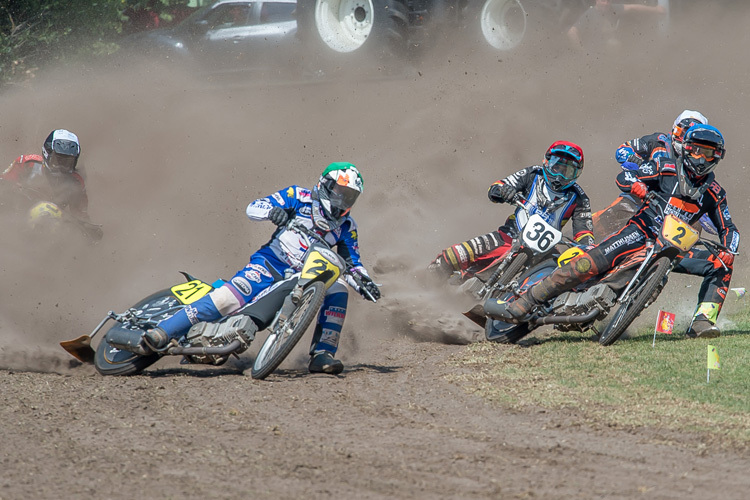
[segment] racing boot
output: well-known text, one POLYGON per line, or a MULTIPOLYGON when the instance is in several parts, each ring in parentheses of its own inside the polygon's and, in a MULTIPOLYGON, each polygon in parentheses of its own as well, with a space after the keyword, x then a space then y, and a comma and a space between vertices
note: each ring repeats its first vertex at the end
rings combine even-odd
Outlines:
POLYGON ((428 271, 434 276, 438 279, 445 279, 449 278, 453 274, 455 270, 451 264, 444 258, 443 253, 434 260, 428 265, 428 271))
POLYGON ((336 375, 341 373, 345 367, 342 362, 334 358, 332 354, 327 351, 317 351, 312 356, 309 365, 309 371, 312 373, 323 373, 336 375))
POLYGON ((162 329, 157 327, 153 329, 148 330, 143 334, 142 341, 151 352, 161 349, 167 345, 170 339, 167 333, 162 329))
POLYGON ((705 316, 700 314, 694 318, 686 333, 686 337, 691 338, 715 338, 721 335, 720 329, 705 316))
POLYGON ((586 252, 575 257, 563 266, 556 269, 548 276, 528 290, 514 301, 506 302, 496 299, 489 299, 484 303, 485 314, 493 318, 510 323, 520 323, 531 311, 534 306, 541 304, 553 298, 598 274, 598 267, 591 256, 586 252))

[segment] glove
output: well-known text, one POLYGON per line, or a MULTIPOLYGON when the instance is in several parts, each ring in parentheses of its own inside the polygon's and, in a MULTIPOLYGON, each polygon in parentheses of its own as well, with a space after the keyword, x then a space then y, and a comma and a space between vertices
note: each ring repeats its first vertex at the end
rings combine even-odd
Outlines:
POLYGON ((515 188, 508 183, 500 185, 493 185, 490 191, 490 199, 498 203, 510 203, 513 199, 517 192, 515 188))
POLYGON ((288 222, 290 217, 288 212, 280 207, 273 207, 270 211, 268 215, 268 219, 274 224, 279 227, 284 226, 288 222))
POLYGON ((720 251, 718 254, 718 259, 722 261, 727 267, 731 267, 733 263, 734 259, 734 255, 732 253, 724 251, 720 251))
POLYGON ((631 185, 631 193, 641 199, 645 199, 648 193, 648 189, 646 185, 641 181, 637 181, 631 185))
POLYGON ((365 293, 365 289, 372 297, 372 299, 376 300, 380 299, 381 295, 379 288, 370 278, 362 276, 362 284, 360 287, 360 293, 365 299, 370 300, 370 298, 365 293))

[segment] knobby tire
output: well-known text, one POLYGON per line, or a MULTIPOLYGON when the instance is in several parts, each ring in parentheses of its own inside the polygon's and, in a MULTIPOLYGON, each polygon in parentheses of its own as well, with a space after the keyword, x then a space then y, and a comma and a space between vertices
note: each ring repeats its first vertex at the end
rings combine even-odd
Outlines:
POLYGON ((316 282, 309 285, 303 294, 302 303, 290 315, 284 325, 278 325, 276 329, 270 333, 258 354, 251 370, 251 376, 255 379, 264 379, 276 369, 288 355, 300 340, 317 314, 324 300, 326 290, 324 284, 320 282, 316 282), (291 332, 285 333, 285 325, 291 322, 295 322, 291 332))
POLYGON ((605 329, 600 338, 599 343, 604 346, 609 346, 618 340, 632 322, 639 316, 647 302, 651 299, 655 291, 661 284, 671 265, 671 260, 667 257, 661 257, 651 267, 647 272, 639 291, 631 295, 630 299, 620 305, 605 329))

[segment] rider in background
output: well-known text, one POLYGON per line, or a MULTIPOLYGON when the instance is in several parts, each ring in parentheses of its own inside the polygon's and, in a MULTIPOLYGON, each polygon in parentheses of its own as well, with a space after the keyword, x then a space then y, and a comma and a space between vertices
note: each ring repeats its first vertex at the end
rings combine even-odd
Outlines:
POLYGON ((485 312, 493 318, 516 323, 522 321, 535 305, 545 302, 587 280, 619 264, 645 247, 646 239, 655 239, 663 222, 662 213, 671 214, 690 224, 697 222, 703 214, 707 214, 718 229, 721 243, 728 249, 715 256, 707 250, 692 250, 676 264, 675 271, 704 277, 698 296, 699 302, 686 335, 691 338, 712 338, 720 335, 720 330, 715 325, 731 280, 734 257, 738 251, 740 235, 731 218, 725 191, 716 180, 713 171, 725 154, 724 139, 719 130, 709 125, 697 124, 686 131, 676 158, 660 157, 644 163, 636 170, 623 171, 618 175, 617 183, 621 190, 646 201, 622 229, 588 251, 575 257, 512 302, 488 301, 485 305, 485 312), (659 198, 646 199, 650 190, 659 193, 668 203, 659 198))
MULTIPOLYGON (((575 241, 585 245, 593 245, 594 241, 589 198, 576 182, 585 167, 582 147, 566 141, 557 141, 550 146, 545 154, 543 164, 525 168, 489 186, 488 198, 494 203, 512 203, 518 193, 525 199, 529 215, 538 214, 559 231, 572 217, 572 228, 575 241)), ((429 266, 429 270, 444 278, 451 277, 456 271, 463 277, 468 273, 475 274, 484 271, 511 248, 513 238, 518 237, 527 219, 524 209, 518 208, 498 230, 452 246, 442 251, 429 266)))
MULTIPOLYGON (((645 162, 661 157, 669 157, 674 158, 681 153, 682 142, 685 132, 694 125, 699 124, 708 125, 708 119, 698 111, 684 110, 674 121, 671 134, 658 132, 624 142, 616 150, 616 159, 623 171, 636 170, 645 162)), ((631 216, 635 214, 642 201, 628 193, 621 193, 608 207, 593 214, 594 234, 601 239, 605 238, 622 227, 631 216)), ((716 235, 717 231, 705 214, 700 221, 700 225, 710 233, 716 235)))
MULTIPOLYGON (((29 213, 35 205, 41 202, 53 203, 60 209, 80 221, 89 222, 88 201, 84 180, 77 167, 81 151, 78 136, 67 130, 59 129, 51 132, 43 143, 42 155, 33 154, 19 156, 0 176, 0 183, 3 187, 3 198, 0 203, 10 205, 12 209, 29 213)), ((102 234, 100 226, 86 225, 87 234, 96 240, 101 239, 102 234)))
MULTIPOLYGON (((286 272, 301 270, 308 244, 305 238, 293 231, 287 231, 285 227, 290 218, 295 217, 307 227, 322 236, 345 259, 352 270, 362 278, 363 286, 361 290, 353 280, 347 283, 366 298, 365 289, 376 301, 380 296, 379 288, 370 278, 360 259, 357 225, 349 212, 363 189, 363 180, 357 168, 351 163, 337 162, 331 164, 323 171, 318 183, 312 190, 294 185, 252 202, 247 206, 246 213, 251 220, 258 221, 270 220, 277 227, 270 240, 251 256, 248 264, 222 286, 169 318, 160 322, 157 328, 147 331, 144 336, 144 347, 159 349, 167 345, 170 339, 178 339, 197 323, 212 321, 234 312, 252 300, 270 292, 274 284, 284 279, 286 272)), ((345 281, 340 278, 328 291, 320 311, 310 351, 309 372, 336 374, 343 372, 343 363, 335 358, 348 304, 348 293, 345 281)))

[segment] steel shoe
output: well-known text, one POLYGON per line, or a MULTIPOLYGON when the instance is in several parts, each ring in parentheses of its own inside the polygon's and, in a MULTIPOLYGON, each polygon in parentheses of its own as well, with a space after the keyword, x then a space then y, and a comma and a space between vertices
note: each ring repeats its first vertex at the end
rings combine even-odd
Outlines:
POLYGON ((704 319, 699 319, 692 322, 685 335, 689 338, 715 338, 721 335, 721 330, 709 321, 704 319))
POLYGON ((345 367, 342 362, 334 358, 330 352, 326 351, 320 351, 312 355, 308 370, 312 373, 323 373, 336 375, 341 373, 345 367))

